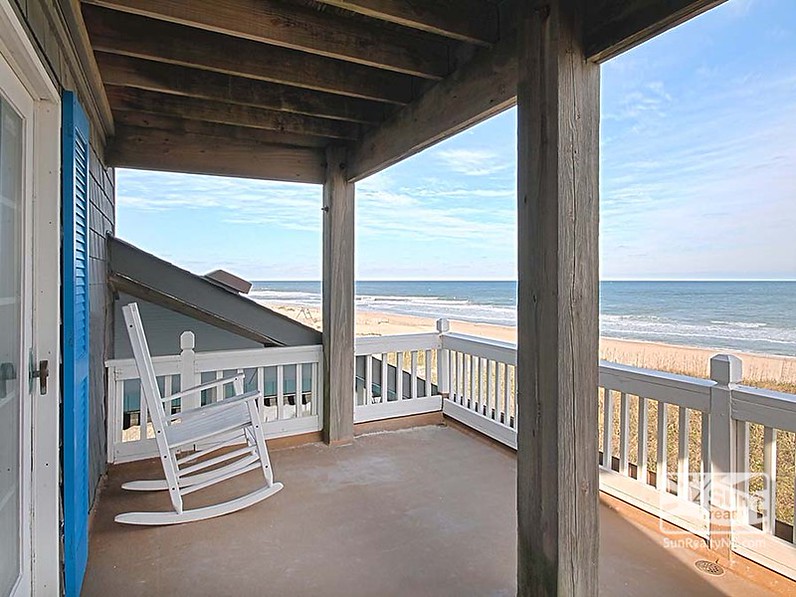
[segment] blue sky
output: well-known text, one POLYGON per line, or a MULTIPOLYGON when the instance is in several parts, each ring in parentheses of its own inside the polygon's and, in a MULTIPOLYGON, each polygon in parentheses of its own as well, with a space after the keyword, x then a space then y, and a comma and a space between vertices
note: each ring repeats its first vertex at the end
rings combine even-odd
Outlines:
MULTIPOLYGON (((725 4, 609 62, 602 66, 601 179, 601 276, 605 279, 796 279, 796 3, 792 0, 732 0, 725 4)), ((356 185, 357 279, 514 279, 516 267, 516 114, 512 109, 356 185)), ((317 186, 125 170, 119 170, 117 235, 199 274, 220 266, 252 280, 319 280, 321 264, 321 189, 317 186)))

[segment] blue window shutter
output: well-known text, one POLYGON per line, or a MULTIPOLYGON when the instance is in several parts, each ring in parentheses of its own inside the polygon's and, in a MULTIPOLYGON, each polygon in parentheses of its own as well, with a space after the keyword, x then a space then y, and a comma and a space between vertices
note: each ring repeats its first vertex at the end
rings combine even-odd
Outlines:
POLYGON ((89 199, 89 125, 88 120, 74 93, 65 90, 62 100, 62 204, 63 240, 62 254, 63 364, 62 440, 64 580, 66 597, 79 597, 88 556, 89 465, 88 432, 89 378, 89 199))

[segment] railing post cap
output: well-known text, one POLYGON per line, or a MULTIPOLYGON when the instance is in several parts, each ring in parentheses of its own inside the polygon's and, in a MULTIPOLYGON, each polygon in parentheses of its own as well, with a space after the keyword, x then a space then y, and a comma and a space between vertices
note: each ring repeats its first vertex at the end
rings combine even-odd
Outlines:
POLYGON ((742 376, 742 363, 741 359, 733 355, 725 354, 719 354, 712 357, 710 361, 710 376, 712 380, 725 385, 729 384, 740 383, 742 376))
POLYGON ((450 323, 448 319, 442 318, 436 321, 436 327, 438 332, 443 333, 450 331, 450 323))
POLYGON ((193 332, 189 331, 186 331, 181 334, 180 339, 180 344, 181 350, 191 350, 195 348, 195 336, 193 332))

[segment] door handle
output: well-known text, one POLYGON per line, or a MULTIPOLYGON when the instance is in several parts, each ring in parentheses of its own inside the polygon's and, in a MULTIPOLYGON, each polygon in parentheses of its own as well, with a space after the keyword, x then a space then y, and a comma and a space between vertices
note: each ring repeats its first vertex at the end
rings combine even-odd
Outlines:
POLYGON ((7 391, 6 382, 16 380, 16 371, 13 363, 9 362, 0 363, 0 398, 6 397, 7 391))
POLYGON ((31 378, 38 378, 39 382, 40 394, 44 396, 47 392, 47 383, 49 375, 49 365, 48 360, 39 361, 39 368, 31 372, 31 378))

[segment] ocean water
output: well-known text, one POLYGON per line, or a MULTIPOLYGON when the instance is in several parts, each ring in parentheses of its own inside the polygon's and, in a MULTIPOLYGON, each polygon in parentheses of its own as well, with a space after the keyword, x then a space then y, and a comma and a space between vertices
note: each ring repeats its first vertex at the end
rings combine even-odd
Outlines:
MULTIPOLYGON (((607 281, 601 283, 600 327, 602 336, 732 350, 796 356, 796 282, 740 281, 736 282, 700 281, 666 282, 643 282, 607 281)), ((363 281, 356 284, 356 308, 392 313, 516 326, 516 282, 444 281, 389 281, 371 282, 363 281)), ((311 306, 320 306, 320 282, 255 282, 250 297, 265 302, 311 306)))

